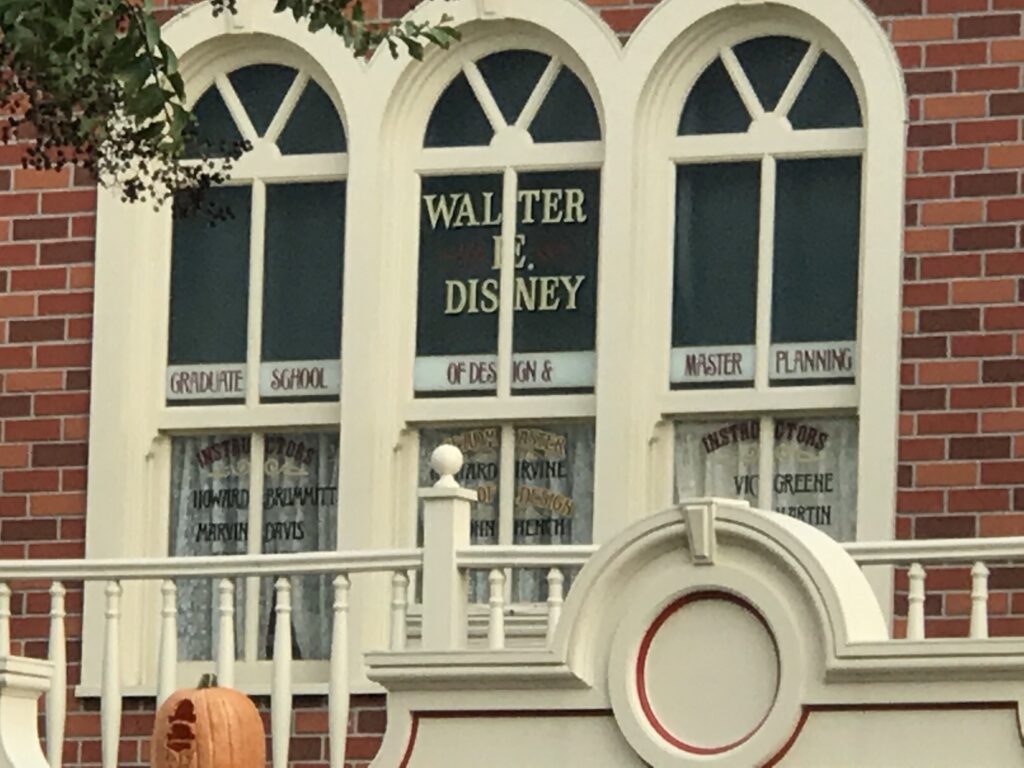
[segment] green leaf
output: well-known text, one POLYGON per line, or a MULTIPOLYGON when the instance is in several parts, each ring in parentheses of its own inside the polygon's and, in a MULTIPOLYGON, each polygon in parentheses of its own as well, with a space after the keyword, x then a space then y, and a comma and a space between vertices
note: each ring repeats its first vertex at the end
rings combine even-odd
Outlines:
POLYGON ((148 119, 154 117, 162 111, 167 101, 168 95, 161 87, 155 84, 148 84, 129 103, 130 110, 137 118, 148 119))

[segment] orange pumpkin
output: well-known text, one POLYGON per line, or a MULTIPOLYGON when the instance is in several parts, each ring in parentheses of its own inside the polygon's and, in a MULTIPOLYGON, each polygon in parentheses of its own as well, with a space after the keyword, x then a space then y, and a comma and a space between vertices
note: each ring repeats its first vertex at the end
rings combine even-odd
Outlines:
POLYGON ((263 722, 254 704, 247 696, 233 689, 217 687, 215 675, 204 675, 197 689, 178 690, 166 700, 157 713, 151 746, 151 768, 265 768, 266 752, 263 722))

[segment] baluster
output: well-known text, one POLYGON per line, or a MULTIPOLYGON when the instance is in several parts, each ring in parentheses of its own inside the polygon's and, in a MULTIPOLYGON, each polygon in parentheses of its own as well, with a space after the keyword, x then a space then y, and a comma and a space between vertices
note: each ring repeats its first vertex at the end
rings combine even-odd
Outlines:
POLYGON ((53 666, 51 686, 46 696, 46 739, 49 765, 53 768, 59 768, 62 764, 62 754, 65 729, 67 685, 66 669, 65 606, 66 590, 61 582, 54 582, 50 588, 51 601, 50 610, 49 659, 53 666))
POLYGON ((489 598, 490 616, 488 632, 489 649, 494 650, 504 649, 505 643, 504 609, 505 605, 504 588, 506 580, 504 572, 500 569, 492 569, 489 576, 489 598))
POLYGON ((120 736, 122 702, 120 682, 119 630, 121 587, 118 581, 109 581, 106 590, 105 633, 102 678, 101 700, 102 764, 103 768, 117 768, 120 736))
POLYGON ((235 588, 232 580, 226 578, 220 580, 218 587, 219 599, 218 611, 219 623, 219 633, 216 663, 216 671, 220 687, 234 688, 234 673, 236 652, 235 648, 234 609, 234 594, 235 588))
POLYGON ((551 568, 547 576, 548 590, 548 598, 547 602, 548 608, 547 644, 551 645, 561 615, 564 598, 564 576, 560 568, 551 568))
POLYGON ((925 626, 924 613, 926 572, 920 563, 912 563, 908 573, 909 588, 908 601, 907 640, 923 640, 925 636, 925 626))
POLYGON ((157 696, 158 707, 177 689, 177 589, 173 580, 165 580, 161 587, 162 598, 158 669, 157 696))
POLYGON ((0 581, 0 657, 6 656, 10 656, 10 630, 11 608, 11 588, 5 583, 0 581))
POLYGON ((271 709, 272 755, 272 768, 286 768, 288 764, 289 740, 292 712, 292 682, 291 678, 292 648, 291 619, 291 587, 289 579, 281 577, 277 580, 275 586, 276 597, 275 604, 276 616, 273 667, 273 679, 271 709))
POLYGON ((329 693, 329 724, 330 768, 344 768, 347 738, 349 710, 348 669, 348 617, 350 580, 346 575, 339 575, 334 579, 333 629, 331 651, 329 693))
POLYGON ((989 635, 988 600, 988 579, 990 572, 984 563, 978 561, 972 568, 971 614, 970 621, 970 638, 975 639, 987 639, 989 635))
POLYGON ((406 649, 407 635, 407 614, 409 577, 403 572, 399 571, 394 573, 392 580, 391 620, 391 630, 390 647, 392 651, 402 651, 406 649))

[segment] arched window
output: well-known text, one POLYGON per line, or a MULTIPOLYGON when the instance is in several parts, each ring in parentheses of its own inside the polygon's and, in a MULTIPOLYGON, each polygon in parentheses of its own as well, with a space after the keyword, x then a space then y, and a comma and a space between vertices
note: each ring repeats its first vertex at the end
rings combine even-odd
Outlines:
MULTIPOLYGON (((533 50, 514 49, 495 52, 465 63, 440 93, 426 126, 418 167, 421 185, 418 300, 414 384, 420 423, 420 486, 431 483, 428 457, 442 441, 457 444, 467 457, 460 481, 480 493, 471 528, 474 543, 570 543, 591 541, 593 520, 594 398, 602 138, 599 117, 587 87, 572 66, 557 56, 533 50), (516 400, 515 418, 493 420, 516 400)), ((522 601, 543 599, 545 587, 541 573, 527 573, 514 576, 513 598, 522 601)), ((476 597, 484 598, 485 578, 472 581, 476 597)))
MULTIPOLYGON (((169 553, 177 556, 290 553, 332 549, 337 546, 338 415, 310 407, 339 400, 347 157, 346 134, 333 101, 311 73, 276 64, 258 63, 219 73, 194 104, 199 127, 190 151, 212 153, 247 140, 253 148, 234 169, 229 185, 210 189, 205 203, 227 214, 222 222, 197 213, 178 218, 173 223, 167 354, 165 433, 170 436, 169 553), (202 431, 178 431, 198 424, 202 431)), ((329 653, 331 588, 326 578, 304 577, 293 580, 295 654, 298 659, 326 659, 329 653)), ((268 580, 236 583, 237 648, 246 662, 269 658, 273 644, 273 589, 268 580)), ((179 624, 181 656, 190 659, 210 659, 217 644, 217 596, 210 579, 178 582, 179 602, 195 614, 179 624)))
POLYGON ((837 59, 816 40, 770 34, 722 47, 693 82, 681 111, 673 147, 676 205, 670 386, 688 392, 686 411, 675 415, 675 484, 677 497, 728 495, 798 518, 842 540, 854 539, 857 531, 858 372, 864 351, 859 338, 862 244, 862 158, 867 142, 857 92, 837 59), (724 391, 734 393, 735 413, 722 413, 724 391))

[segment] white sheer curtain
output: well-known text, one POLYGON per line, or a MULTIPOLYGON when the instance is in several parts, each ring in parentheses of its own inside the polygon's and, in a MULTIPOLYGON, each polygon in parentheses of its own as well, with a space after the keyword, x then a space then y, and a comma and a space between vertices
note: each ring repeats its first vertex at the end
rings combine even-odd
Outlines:
MULTIPOLYGON (((858 426, 855 417, 778 419, 775 424, 773 502, 764 505, 814 526, 841 541, 854 540, 856 533, 858 426)), ((758 418, 715 422, 678 422, 675 431, 675 501, 687 498, 713 496, 742 499, 757 507, 760 426, 758 418)))

